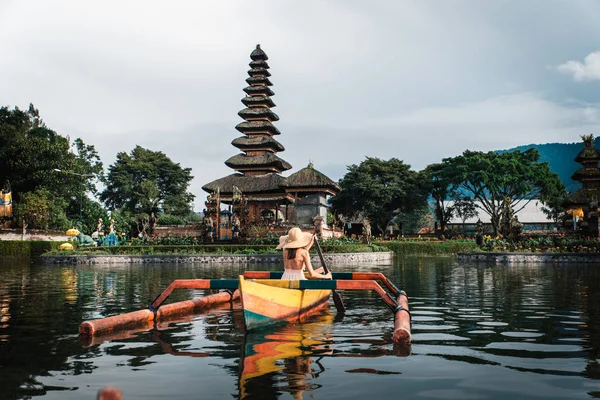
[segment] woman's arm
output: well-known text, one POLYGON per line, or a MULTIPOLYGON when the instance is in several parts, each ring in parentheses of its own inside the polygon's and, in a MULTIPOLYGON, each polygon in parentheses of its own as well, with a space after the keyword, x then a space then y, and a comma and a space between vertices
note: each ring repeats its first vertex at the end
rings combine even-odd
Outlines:
MULTIPOLYGON (((304 266, 305 266, 310 277, 320 279, 331 279, 331 274, 330 272, 324 275, 319 273, 313 269, 310 259, 310 255, 308 251, 304 249, 302 249, 302 255, 304 266)), ((322 267, 318 269, 322 270, 322 267)))

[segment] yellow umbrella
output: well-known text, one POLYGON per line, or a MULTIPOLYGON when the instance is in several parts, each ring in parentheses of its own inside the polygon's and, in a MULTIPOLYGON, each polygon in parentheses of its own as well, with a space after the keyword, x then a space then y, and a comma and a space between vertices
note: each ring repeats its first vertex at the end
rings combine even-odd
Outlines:
POLYGON ((73 250, 74 248, 72 244, 67 242, 62 244, 59 247, 60 250, 73 250))
POLYGON ((67 229, 66 234, 68 236, 76 236, 80 233, 76 228, 72 228, 68 230, 67 229))
POLYGON ((584 215, 582 208, 572 209, 572 215, 578 217, 582 218, 584 215))

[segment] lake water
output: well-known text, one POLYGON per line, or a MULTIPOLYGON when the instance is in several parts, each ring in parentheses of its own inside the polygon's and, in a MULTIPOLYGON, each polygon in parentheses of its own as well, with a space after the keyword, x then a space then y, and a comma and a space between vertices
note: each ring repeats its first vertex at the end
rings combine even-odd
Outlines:
MULTIPOLYGON (((54 266, 4 261, 0 265, 0 398, 95 399, 98 389, 110 385, 120 387, 126 399, 284 399, 288 398, 325 399, 403 398, 412 399, 600 399, 600 266, 562 265, 505 266, 463 265, 450 258, 407 258, 390 265, 343 267, 344 271, 381 271, 408 293, 412 317, 413 344, 410 349, 394 347, 391 341, 393 322, 391 312, 375 293, 343 292, 348 312, 340 319, 333 306, 307 323, 249 335, 244 334, 241 310, 229 306, 142 332, 132 332, 106 340, 80 341, 78 334, 81 321, 142 309, 175 278, 231 278, 243 271, 243 267, 192 265, 54 266)), ((173 300, 184 300, 203 291, 181 291, 173 295, 173 300)), ((252 270, 278 270, 278 266, 248 266, 252 270)))

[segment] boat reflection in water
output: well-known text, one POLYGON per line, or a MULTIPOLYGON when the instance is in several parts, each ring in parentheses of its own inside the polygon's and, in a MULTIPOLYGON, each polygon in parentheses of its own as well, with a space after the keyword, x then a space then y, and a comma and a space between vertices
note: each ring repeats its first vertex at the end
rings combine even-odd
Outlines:
MULTIPOLYGON (((329 313, 323 313, 300 325, 287 325, 275 331, 266 331, 246 334, 240 362, 239 390, 241 399, 260 398, 265 398, 265 390, 289 392, 295 398, 301 399, 304 392, 313 390, 320 386, 316 381, 321 373, 326 371, 321 362, 323 357, 333 355, 333 341, 331 335, 333 319, 333 315, 329 313)), ((275 392, 273 397, 277 397, 275 392)))
MULTIPOLYGON (((351 339, 352 343, 367 344, 372 349, 358 353, 336 350, 333 335, 335 316, 327 309, 301 324, 292 324, 246 334, 241 345, 238 378, 239 399, 261 399, 278 398, 282 392, 290 393, 294 399, 302 399, 304 393, 320 388, 319 379, 320 375, 326 372, 327 359, 333 357, 371 358, 390 355, 405 356, 410 355, 410 346, 406 347, 394 345, 391 339, 376 341, 372 339, 351 339)), ((151 336, 154 341, 160 344, 163 352, 176 356, 200 357, 213 357, 219 355, 214 352, 183 351, 166 342, 162 330, 154 330, 151 336)), ((388 372, 360 368, 356 363, 349 363, 356 367, 345 372, 354 372, 384 374, 388 372)), ((220 354, 228 358, 232 354, 220 354)), ((244 326, 238 322, 238 326, 244 326)))

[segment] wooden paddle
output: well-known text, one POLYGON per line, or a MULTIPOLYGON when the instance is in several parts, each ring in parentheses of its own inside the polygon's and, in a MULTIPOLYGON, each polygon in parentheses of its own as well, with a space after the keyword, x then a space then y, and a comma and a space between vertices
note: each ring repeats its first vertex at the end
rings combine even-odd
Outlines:
MULTIPOLYGON (((345 313, 345 307, 342 300, 341 296, 336 290, 332 290, 333 299, 338 313, 345 313)), ((327 274, 329 271, 326 265, 319 242, 315 234, 314 239, 315 246, 321 262, 324 272, 327 274)))

